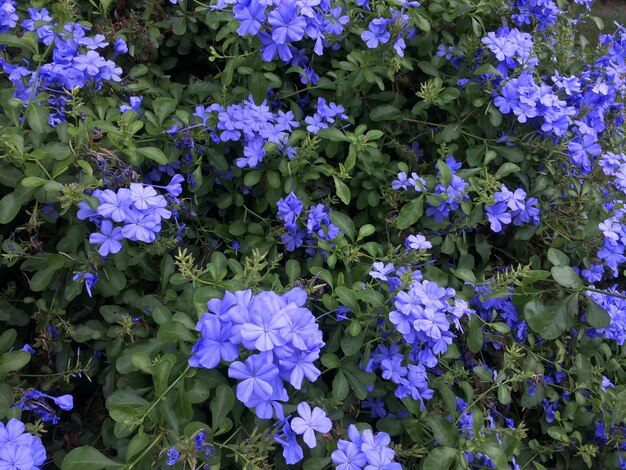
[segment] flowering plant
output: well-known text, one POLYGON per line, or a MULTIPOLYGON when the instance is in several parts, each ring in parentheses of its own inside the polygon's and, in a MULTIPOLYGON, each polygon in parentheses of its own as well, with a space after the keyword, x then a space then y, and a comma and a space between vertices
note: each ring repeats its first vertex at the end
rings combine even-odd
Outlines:
POLYGON ((516 469, 626 468, 626 282, 626 153, 624 149, 626 86, 626 29, 618 24, 591 38, 588 26, 595 22, 589 0, 220 0, 30 1, 0 0, 0 265, 0 469, 171 468, 516 469))

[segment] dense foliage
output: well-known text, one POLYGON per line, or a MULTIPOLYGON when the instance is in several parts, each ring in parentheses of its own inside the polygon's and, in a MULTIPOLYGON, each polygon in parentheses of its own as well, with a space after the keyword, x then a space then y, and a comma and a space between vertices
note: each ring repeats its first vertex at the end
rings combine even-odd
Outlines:
POLYGON ((626 93, 626 30, 618 25, 598 38, 584 38, 578 30, 591 21, 589 0, 214 0, 88 0, 0 0, 0 266, 0 469, 31 469, 48 464, 65 469, 168 468, 505 469, 626 468, 626 252, 626 154, 623 148, 626 93))

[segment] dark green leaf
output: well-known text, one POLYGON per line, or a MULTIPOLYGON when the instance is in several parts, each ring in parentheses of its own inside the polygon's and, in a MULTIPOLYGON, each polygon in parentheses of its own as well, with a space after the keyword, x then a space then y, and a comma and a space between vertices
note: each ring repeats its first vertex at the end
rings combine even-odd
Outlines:
POLYGON ((396 220, 396 227, 399 229, 405 229, 415 224, 421 217, 423 213, 423 196, 419 196, 418 198, 414 199, 408 203, 404 205, 400 211, 396 220))
POLYGON ((17 351, 12 351, 4 353, 0 355, 0 375, 2 375, 19 370, 27 364, 28 364, 31 358, 31 354, 26 351, 19 350, 17 351))
POLYGON ((62 470, 83 470, 87 469, 92 470, 106 470, 112 468, 116 468, 123 467, 124 465, 114 461, 105 456, 95 448, 88 446, 84 446, 72 450, 67 454, 63 460, 61 467, 62 470))
POLYGON ((234 406, 235 402, 235 396, 229 385, 221 384, 216 388, 215 395, 211 401, 210 407, 212 418, 212 424, 211 426, 213 430, 217 430, 226 416, 228 415, 234 406))
POLYGON ((597 329, 607 328, 610 325, 611 319, 607 311, 601 307, 599 305, 589 298, 588 301, 588 305, 586 315, 586 319, 590 326, 597 329))

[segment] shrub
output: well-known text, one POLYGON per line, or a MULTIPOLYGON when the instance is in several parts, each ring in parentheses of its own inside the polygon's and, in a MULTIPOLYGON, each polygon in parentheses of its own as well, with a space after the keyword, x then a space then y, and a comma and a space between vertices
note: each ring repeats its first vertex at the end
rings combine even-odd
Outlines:
POLYGON ((209 4, 188 0, 0 1, 1 81, 0 236, 3 283, 0 300, 0 457, 3 468, 38 468, 45 462, 64 468, 336 468, 340 469, 615 468, 624 466, 626 299, 623 268, 626 261, 626 155, 623 150, 626 30, 620 26, 592 47, 578 29, 592 20, 589 1, 353 0, 218 0, 209 4))

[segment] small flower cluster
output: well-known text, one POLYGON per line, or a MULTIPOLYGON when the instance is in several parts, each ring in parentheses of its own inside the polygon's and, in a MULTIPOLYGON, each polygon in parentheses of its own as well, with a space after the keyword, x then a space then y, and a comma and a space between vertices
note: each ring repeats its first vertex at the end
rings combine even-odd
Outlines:
POLYGON ((534 25, 539 32, 547 29, 556 23, 557 18, 562 12, 553 0, 516 0, 515 5, 516 13, 512 16, 513 20, 517 26, 530 25, 534 25))
POLYGON ((388 9, 394 15, 390 18, 375 18, 369 22, 368 29, 362 32, 361 38, 366 44, 369 49, 374 49, 378 48, 380 44, 385 44, 389 42, 391 38, 391 34, 387 28, 389 28, 394 34, 393 46, 399 57, 404 57, 404 50, 406 47, 405 39, 409 40, 416 35, 417 29, 411 26, 409 15, 404 14, 404 11, 407 6, 414 7, 420 7, 420 2, 404 2, 402 10, 398 11, 393 8, 388 9))
MULTIPOLYGON (((434 193, 441 196, 438 205, 431 205, 429 200, 426 215, 431 216, 437 222, 443 222, 453 212, 459 209, 461 203, 469 199, 467 192, 468 183, 456 174, 456 171, 461 168, 462 164, 457 162, 453 156, 446 157, 445 163, 451 174, 451 181, 447 185, 442 182, 438 184, 434 189, 434 193)), ((410 188, 420 193, 426 189, 426 181, 414 171, 409 178, 405 172, 399 172, 396 179, 391 184, 392 189, 408 191, 410 188)), ((436 176, 441 177, 441 170, 436 176)))
POLYGON ((335 465, 337 470, 383 469, 388 470, 402 470, 402 465, 394 461, 395 451, 389 447, 391 440, 390 436, 386 432, 381 432, 374 434, 371 430, 365 429, 361 434, 355 425, 348 426, 348 436, 349 440, 340 439, 337 444, 337 449, 331 454, 331 460, 335 465))
POLYGON ((308 246, 307 253, 311 255, 315 254, 316 250, 312 248, 316 243, 315 236, 323 240, 333 240, 339 235, 340 229, 331 222, 328 210, 323 204, 318 204, 310 207, 305 230, 299 230, 297 221, 303 210, 304 205, 292 191, 287 197, 281 199, 277 202, 278 212, 278 216, 284 223, 287 233, 281 235, 281 239, 285 245, 287 251, 293 251, 301 246, 306 242, 306 246, 308 246))
MULTIPOLYGON (((461 168, 462 164, 457 162, 453 156, 448 156, 445 162, 452 175, 451 180, 449 184, 439 183, 435 188, 435 195, 442 195, 441 200, 438 206, 431 206, 426 209, 426 215, 431 216, 437 222, 442 222, 449 217, 450 213, 458 210, 462 201, 469 200, 469 196, 466 194, 469 184, 456 174, 456 171, 461 168)), ((441 177, 441 171, 438 171, 437 176, 441 177)))
POLYGON ((256 0, 220 0, 212 8, 221 10, 232 4, 234 18, 240 22, 237 32, 240 36, 258 36, 262 46, 260 52, 264 61, 270 62, 278 56, 285 63, 292 61, 291 66, 301 65, 301 58, 305 55, 293 45, 307 37, 315 41, 313 51, 318 55, 322 55, 325 48, 331 46, 329 39, 340 36, 349 20, 349 16, 344 15, 341 7, 332 7, 329 0, 268 1, 256 0))
MULTIPOLYGON (((35 31, 40 42, 47 46, 52 46, 52 62, 42 64, 38 72, 29 69, 27 65, 15 65, 0 59, 0 65, 8 76, 16 90, 14 96, 26 102, 30 101, 40 92, 45 90, 51 93, 47 103, 55 110, 50 116, 49 123, 52 127, 65 120, 66 106, 72 98, 67 90, 81 89, 91 84, 96 91, 107 81, 120 82, 122 70, 113 61, 105 59, 97 50, 106 48, 109 44, 101 33, 89 38, 86 33, 91 28, 75 22, 66 23, 61 29, 45 8, 39 9, 33 7, 28 9, 29 17, 20 24, 25 31, 35 31)), ((5 1, 4 6, 9 12, 9 21, 4 23, 4 28, 17 26, 14 3, 5 1)), ((127 50, 123 40, 119 38, 114 48, 116 53, 127 50)))
POLYGON ((497 69, 505 76, 508 76, 508 71, 513 70, 520 66, 531 68, 537 67, 538 59, 533 53, 534 44, 530 34, 522 32, 517 29, 513 29, 503 26, 495 32, 489 32, 487 36, 481 40, 494 55, 498 61, 497 69))
POLYGON ((32 389, 25 393, 22 397, 20 401, 15 403, 14 406, 23 410, 33 411, 43 422, 51 422, 56 425, 60 419, 56 414, 53 409, 47 401, 48 399, 62 410, 70 412, 73 408, 73 396, 68 394, 57 397, 50 396, 38 390, 32 389))
POLYGON ((215 368, 222 361, 230 363, 228 370, 229 377, 239 380, 237 387, 237 398, 249 408, 254 408, 258 418, 267 419, 274 417, 284 418, 282 402, 288 401, 288 395, 283 382, 287 381, 296 389, 301 389, 304 379, 314 382, 321 374, 314 363, 319 357, 320 348, 324 345, 321 332, 312 313, 304 305, 307 299, 307 293, 298 287, 282 295, 267 291, 254 295, 250 290, 225 293, 223 300, 213 299, 208 302, 209 313, 204 313, 196 327, 202 336, 193 348, 189 363, 192 367, 215 368), (240 356, 240 346, 249 351, 257 352, 243 361, 235 361, 240 356))
MULTIPOLYGON (((520 343, 525 343, 528 335, 528 326, 525 320, 520 320, 515 306, 512 301, 512 296, 490 298, 486 298, 492 291, 489 283, 474 286, 476 294, 470 301, 471 306, 475 309, 476 313, 486 322, 490 322, 494 320, 494 311, 498 316, 514 333, 515 339, 520 343)), ((484 339, 492 344, 495 349, 502 349, 502 344, 495 339, 492 340, 484 339)))
POLYGON ((573 122, 572 118, 576 113, 575 107, 569 106, 566 101, 562 100, 552 87, 546 84, 536 84, 532 71, 523 71, 518 78, 513 78, 507 81, 499 92, 494 93, 494 103, 503 114, 514 114, 520 123, 525 123, 531 120, 536 121, 544 133, 552 134, 558 137, 564 137, 573 122))
POLYGON ((526 193, 523 189, 519 188, 512 192, 503 184, 500 191, 496 192, 494 196, 495 203, 486 207, 485 209, 490 225, 491 230, 497 233, 502 231, 503 227, 512 223, 517 226, 529 223, 538 224, 540 221, 539 216, 540 210, 535 206, 538 201, 536 198, 530 198, 526 201, 526 193))
POLYGON ((265 99, 260 105, 256 105, 251 97, 240 104, 235 104, 224 107, 214 104, 206 108, 202 106, 197 106, 194 115, 202 120, 204 126, 211 134, 215 136, 214 140, 223 143, 241 141, 243 145, 243 157, 236 158, 236 166, 240 168, 250 167, 255 168, 262 162, 266 152, 264 146, 269 143, 275 143, 285 155, 291 158, 295 155, 295 149, 287 146, 286 144, 292 130, 299 126, 291 111, 284 112, 280 110, 276 113, 272 112, 265 99), (216 117, 217 121, 216 127, 206 127, 207 120, 216 117))
POLYGON ((389 347, 379 344, 364 368, 368 373, 380 369, 384 378, 398 385, 394 394, 401 399, 411 396, 415 400, 419 400, 423 408, 425 399, 430 399, 434 392, 428 388, 427 368, 435 368, 438 363, 436 355, 445 353, 455 336, 451 329, 453 325, 460 330, 460 319, 464 316, 474 313, 465 301, 456 299, 454 307, 447 302, 457 294, 454 289, 440 287, 437 283, 423 279, 420 271, 411 272, 405 267, 396 272, 397 278, 386 276, 395 270, 392 262, 385 265, 379 262, 374 264, 370 276, 390 284, 393 290, 401 287, 400 278, 408 274, 412 277, 408 290, 399 290, 393 298, 394 308, 389 314, 389 320, 403 337, 404 343, 408 346, 410 363, 405 367, 405 355, 399 352, 399 346, 394 344, 389 347))
POLYGON ((341 105, 337 105, 332 102, 327 103, 325 99, 321 97, 319 97, 316 104, 316 112, 311 116, 307 116, 304 121, 307 125, 306 129, 315 135, 320 129, 327 128, 335 124, 337 119, 346 119, 349 117, 344 113, 346 109, 341 105))
POLYGON ((5 424, 0 421, 0 468, 5 469, 33 470, 42 468, 46 460, 46 451, 42 443, 40 438, 26 432, 24 424, 14 417, 5 424))
MULTIPOLYGON (((91 244, 100 245, 99 252, 102 257, 119 252, 122 248, 121 240, 140 241, 152 244, 161 230, 161 219, 169 219, 172 215, 172 211, 168 210, 168 200, 162 195, 157 193, 154 186, 146 185, 139 183, 131 183, 129 188, 120 188, 116 191, 108 189, 104 190, 97 190, 91 195, 100 201, 97 210, 92 209, 85 201, 79 203, 80 208, 77 215, 80 220, 88 219, 100 226, 100 232, 91 233, 89 240, 91 244), (120 227, 112 225, 114 222, 124 224, 120 227)), ((181 183, 185 179, 180 175, 175 175, 166 187, 162 187, 174 201, 182 191, 181 183)))

